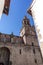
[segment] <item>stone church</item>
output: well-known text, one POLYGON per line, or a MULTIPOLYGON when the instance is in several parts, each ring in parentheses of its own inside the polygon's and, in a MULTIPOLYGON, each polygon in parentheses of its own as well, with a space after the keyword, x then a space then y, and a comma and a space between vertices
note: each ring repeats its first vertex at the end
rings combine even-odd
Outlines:
POLYGON ((14 33, 10 34, 8 34, 0 33, 0 65, 43 65, 43 60, 42 55, 40 50, 40 46, 39 46, 37 37, 34 26, 31 26, 30 23, 29 19, 25 16, 22 22, 22 28, 20 32, 20 36, 16 36, 12 34, 14 33))

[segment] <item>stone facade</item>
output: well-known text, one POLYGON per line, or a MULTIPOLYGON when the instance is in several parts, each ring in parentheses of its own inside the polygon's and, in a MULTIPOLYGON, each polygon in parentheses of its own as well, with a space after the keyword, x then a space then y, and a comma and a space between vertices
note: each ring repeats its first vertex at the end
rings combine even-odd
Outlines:
POLYGON ((30 23, 29 19, 25 16, 22 23, 23 24, 22 28, 20 32, 20 36, 16 36, 12 34, 6 34, 0 33, 0 65, 43 65, 43 61, 40 49, 38 42, 37 37, 34 26, 31 26, 30 23))

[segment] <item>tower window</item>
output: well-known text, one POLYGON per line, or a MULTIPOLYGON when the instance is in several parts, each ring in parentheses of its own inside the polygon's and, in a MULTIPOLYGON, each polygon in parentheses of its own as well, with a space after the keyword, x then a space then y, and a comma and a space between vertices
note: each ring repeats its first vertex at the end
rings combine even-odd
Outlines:
POLYGON ((40 48, 38 49, 39 51, 40 53, 40 48))
POLYGON ((33 52, 35 55, 35 48, 33 48, 33 52))
POLYGON ((37 63, 37 60, 35 58, 35 63, 37 63))
POLYGON ((27 22, 26 20, 26 24, 29 24, 27 22))
POLYGON ((21 48, 20 50, 20 55, 21 53, 21 48))
POLYGON ((34 46, 34 43, 32 41, 32 46, 34 46))

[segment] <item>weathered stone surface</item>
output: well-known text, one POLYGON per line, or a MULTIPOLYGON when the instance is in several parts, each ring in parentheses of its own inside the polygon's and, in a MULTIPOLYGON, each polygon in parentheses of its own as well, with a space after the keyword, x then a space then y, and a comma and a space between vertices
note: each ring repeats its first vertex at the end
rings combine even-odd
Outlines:
POLYGON ((2 34, 0 33, 0 65, 2 63, 2 65, 43 65, 43 63, 42 63, 42 55, 41 54, 40 48, 38 43, 38 40, 37 40, 36 33, 34 32, 34 29, 32 29, 32 27, 30 25, 28 25, 29 23, 27 24, 26 22, 28 22, 26 18, 26 22, 24 22, 25 23, 25 26, 23 27, 24 29, 23 30, 22 29, 20 34, 21 34, 21 36, 7 35, 7 34, 2 34), (26 30, 27 27, 29 30, 26 30), (24 28, 26 26, 26 28, 24 28), (29 32, 29 34, 27 32, 29 32), (25 34, 24 31, 25 31, 25 34), (24 36, 26 36, 24 37, 24 36))

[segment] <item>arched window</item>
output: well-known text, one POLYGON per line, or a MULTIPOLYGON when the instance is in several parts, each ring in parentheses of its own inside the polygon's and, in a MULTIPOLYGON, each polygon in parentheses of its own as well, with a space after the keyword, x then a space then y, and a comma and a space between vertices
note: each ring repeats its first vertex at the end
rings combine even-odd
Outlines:
POLYGON ((10 59, 10 50, 7 47, 2 47, 0 48, 0 60, 2 60, 2 61, 0 61, 0 62, 2 62, 3 64, 0 63, 2 65, 4 64, 4 65, 9 65, 9 59, 10 59), (4 60, 4 61, 3 61, 4 60), (6 63, 6 64, 5 64, 6 63))
POLYGON ((35 54, 35 50, 34 43, 32 41, 33 51, 34 55, 35 54))

